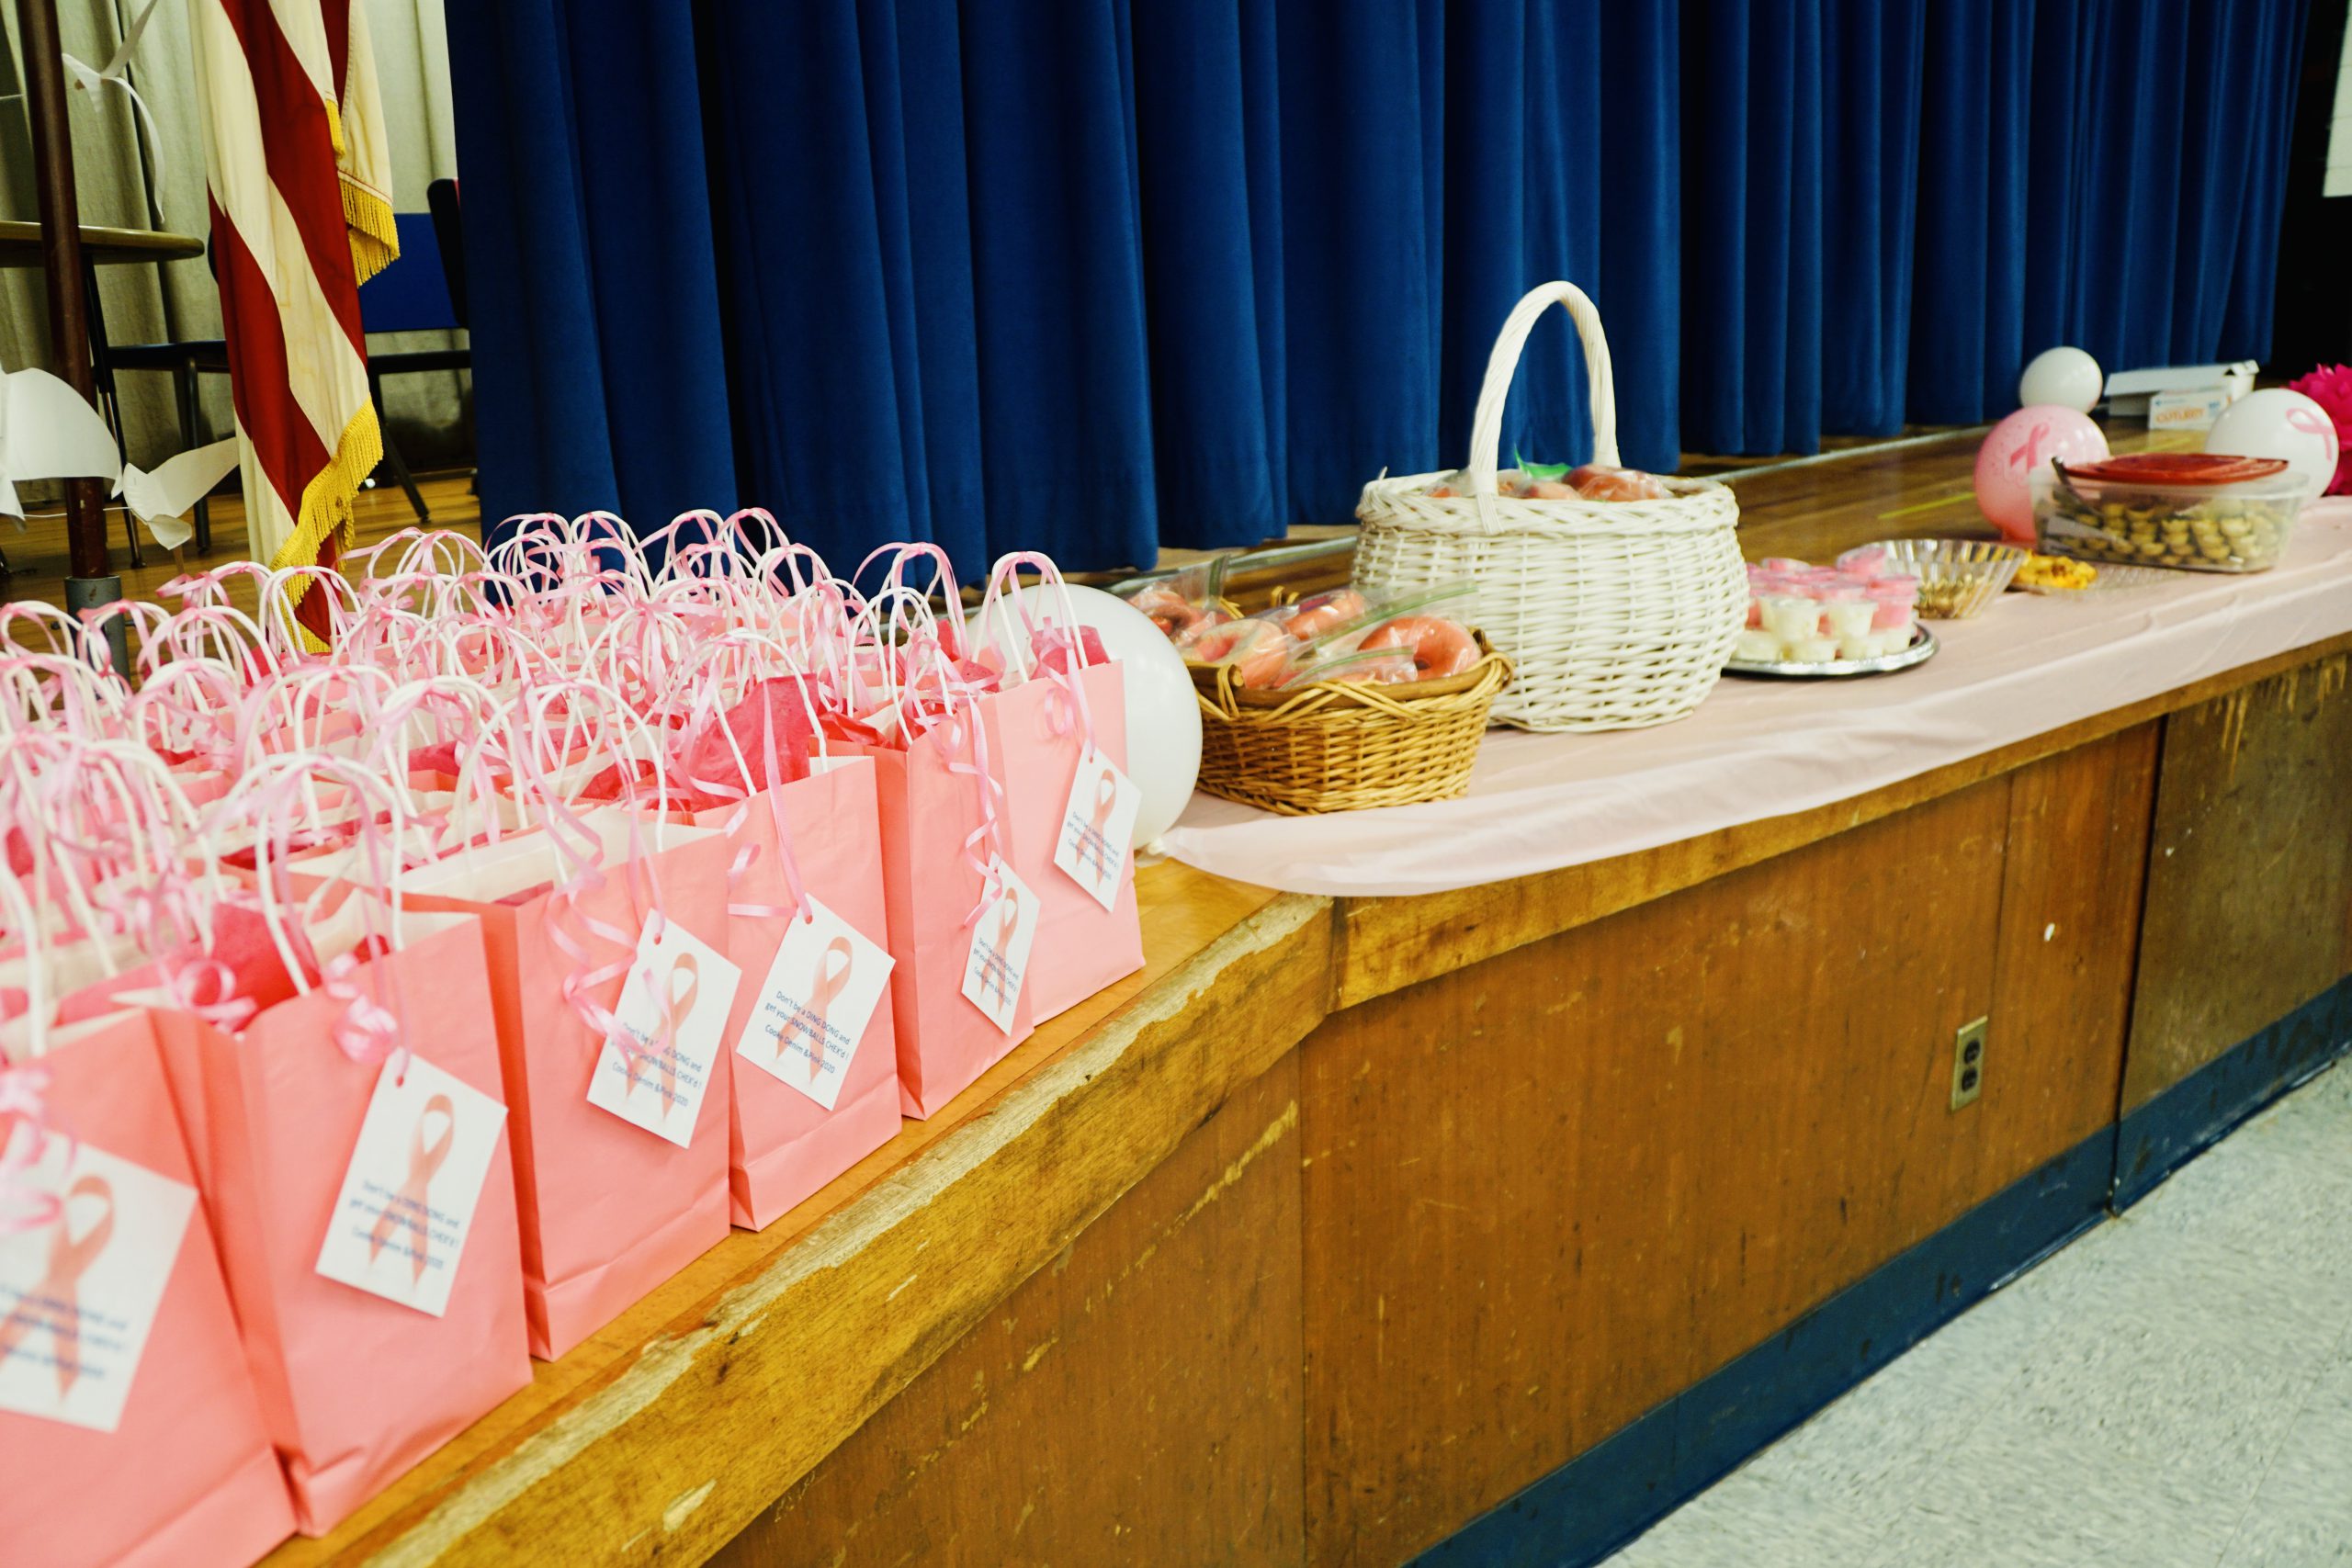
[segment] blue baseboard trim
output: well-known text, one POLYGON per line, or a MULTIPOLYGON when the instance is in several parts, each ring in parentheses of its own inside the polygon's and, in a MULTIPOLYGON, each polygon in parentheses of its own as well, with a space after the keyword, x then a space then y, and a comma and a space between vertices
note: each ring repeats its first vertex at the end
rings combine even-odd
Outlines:
POLYGON ((2177 1168, 2287 1091, 2320 1070, 2352 1045, 2352 976, 2346 978, 2123 1116, 2120 1125, 2112 1205, 2119 1213, 2140 1201, 2177 1168))
POLYGON ((2106 1213, 2115 1168, 2115 1129, 2109 1126, 2005 1190, 1818 1306, 1778 1335, 1644 1416, 1414 1560, 1428 1568, 1577 1568, 1600 1561, 2037 1259, 2098 1222, 2106 1213))

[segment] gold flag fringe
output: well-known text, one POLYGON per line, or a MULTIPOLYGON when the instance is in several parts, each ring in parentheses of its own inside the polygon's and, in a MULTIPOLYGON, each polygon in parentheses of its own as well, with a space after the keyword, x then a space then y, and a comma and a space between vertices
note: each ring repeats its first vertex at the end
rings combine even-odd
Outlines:
MULTIPOLYGON (((346 425, 328 463, 306 485, 295 527, 270 560, 272 570, 316 564, 325 540, 334 536, 345 551, 354 545, 354 502, 358 489, 382 458, 381 432, 372 402, 364 404, 346 425)), ((325 646, 304 629, 304 644, 313 651, 322 651, 325 646)))

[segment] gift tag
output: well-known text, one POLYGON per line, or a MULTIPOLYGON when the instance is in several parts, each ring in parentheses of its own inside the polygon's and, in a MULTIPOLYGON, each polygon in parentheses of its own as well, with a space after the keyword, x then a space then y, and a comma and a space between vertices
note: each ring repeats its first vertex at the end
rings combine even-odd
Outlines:
POLYGON ((1102 752, 1090 750, 1080 760, 1059 830, 1054 863, 1108 910, 1116 907, 1135 820, 1141 806, 1141 789, 1102 752))
POLYGON ((812 897, 808 901, 808 918, 793 917, 764 982, 759 1006, 751 1014, 735 1049, 738 1055, 831 1111, 869 1022, 885 991, 894 963, 891 955, 812 897))
MULTIPOLYGON (((197 1201, 194 1189, 83 1143, 52 1134, 38 1159, 10 1178, 25 1195, 42 1194, 62 1200, 62 1213, 54 1221, 0 1235, 0 1408, 105 1432, 116 1430, 197 1201)), ((16 1135, 29 1139, 33 1131, 20 1123, 16 1135)))
POLYGON ((688 1145, 722 1044, 723 1030, 741 976, 740 969, 678 923, 664 920, 657 941, 650 920, 615 1010, 616 1025, 598 1058, 588 1096, 590 1101, 684 1148, 688 1145))
POLYGON ((437 1317, 445 1313, 485 1179, 494 1157, 506 1113, 505 1106, 412 1052, 388 1060, 379 1071, 315 1267, 324 1276, 437 1317))
POLYGON ((961 992, 1008 1036, 1011 1032, 1040 912, 1037 897, 1000 857, 991 856, 990 869, 1001 894, 978 917, 968 954, 961 992))

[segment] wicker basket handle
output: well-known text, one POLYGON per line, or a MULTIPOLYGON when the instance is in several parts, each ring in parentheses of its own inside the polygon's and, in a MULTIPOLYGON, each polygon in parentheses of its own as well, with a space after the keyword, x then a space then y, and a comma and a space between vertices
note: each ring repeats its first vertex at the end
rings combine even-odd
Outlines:
POLYGON ((1546 308, 1555 303, 1566 306, 1577 331, 1586 363, 1594 435, 1593 462, 1612 467, 1619 465, 1613 377, 1609 348, 1597 308, 1581 289, 1566 281, 1553 281, 1537 287, 1523 297, 1503 322, 1489 359, 1472 425, 1470 477, 1482 511, 1494 496, 1503 412, 1525 341, 1546 308))

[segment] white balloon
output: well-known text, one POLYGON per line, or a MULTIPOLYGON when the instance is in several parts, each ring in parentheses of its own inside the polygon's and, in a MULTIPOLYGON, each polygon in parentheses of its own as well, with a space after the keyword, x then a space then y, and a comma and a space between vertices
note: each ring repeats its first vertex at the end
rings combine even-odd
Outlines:
MULTIPOLYGON (((1114 594, 1079 584, 1058 588, 1039 584, 1022 589, 1014 598, 1037 621, 1063 621, 1065 602, 1079 625, 1096 629, 1105 650, 1122 670, 1127 748, 1126 772, 1142 789, 1142 799, 1131 838, 1136 849, 1149 844, 1171 827, 1191 798, 1199 771, 1203 726, 1193 685, 1182 657, 1153 621, 1114 594)), ((1014 615, 1000 604, 989 626, 975 630, 992 640, 1010 665, 1027 657, 1027 644, 1014 615)))
POLYGON ((2026 367, 2018 386, 2020 407, 2058 406, 2086 413, 2098 401, 2103 389, 2103 371, 2092 355, 2078 347, 2060 346, 2043 351, 2026 367))
POLYGON ((2324 407, 2304 394, 2281 387, 2256 390, 2224 409, 2208 434, 2204 449, 2212 453, 2286 459, 2292 473, 2307 482, 2306 499, 2322 493, 2336 470, 2340 447, 2333 423, 2324 407))

